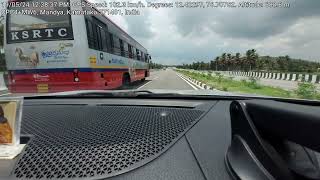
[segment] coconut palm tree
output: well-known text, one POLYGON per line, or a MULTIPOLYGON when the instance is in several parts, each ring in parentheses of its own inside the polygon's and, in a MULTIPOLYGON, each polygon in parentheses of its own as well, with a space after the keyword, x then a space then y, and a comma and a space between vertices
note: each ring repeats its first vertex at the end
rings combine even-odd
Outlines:
POLYGON ((220 57, 218 55, 215 59, 215 68, 217 72, 218 70, 218 69, 220 62, 220 57))
POLYGON ((226 62, 227 60, 226 53, 223 53, 221 56, 221 60, 222 70, 225 70, 226 62))
POLYGON ((241 62, 240 58, 241 54, 239 52, 237 53, 236 54, 234 58, 236 66, 236 69, 240 70, 241 68, 241 62))

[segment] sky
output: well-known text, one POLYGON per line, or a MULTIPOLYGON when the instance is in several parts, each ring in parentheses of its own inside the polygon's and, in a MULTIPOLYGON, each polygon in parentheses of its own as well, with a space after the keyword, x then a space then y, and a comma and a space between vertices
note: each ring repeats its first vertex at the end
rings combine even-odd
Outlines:
MULTIPOLYGON (((158 8, 160 9, 148 8, 140 9, 141 15, 133 16, 107 16, 113 21, 144 46, 146 47, 151 55, 154 62, 171 65, 186 63, 191 63, 194 61, 203 61, 207 62, 211 60, 225 52, 234 54, 238 52, 245 54, 246 50, 255 48, 260 55, 278 56, 287 55, 294 58, 298 58, 320 62, 320 0, 272 0, 275 1, 290 3, 290 8, 158 8)), ((165 2, 165 0, 140 0, 145 3, 148 2, 165 2)), ((138 0, 108 0, 107 2, 114 1, 137 2, 138 0)), ((265 0, 246 0, 253 2, 262 2, 265 0)), ((90 2, 102 2, 105 0, 90 0, 90 2)), ((179 0, 169 0, 166 2, 174 2, 179 0)), ((232 1, 230 0, 214 0, 217 1, 232 1)))
MULTIPOLYGON (((300 58, 315 61, 320 61, 320 0, 290 0, 285 2, 290 3, 290 8, 210 8, 200 9, 193 8, 185 9, 173 8, 167 9, 163 8, 157 9, 148 8, 141 10, 141 16, 108 16, 112 20, 148 49, 154 62, 166 64, 177 64, 188 63, 198 60, 209 61, 220 55, 224 52, 229 53, 234 53, 239 52, 244 54, 246 50, 254 48, 261 55, 279 56, 284 55, 288 55, 294 58, 300 58)), ((151 2, 163 2, 165 1, 153 1, 151 2)))

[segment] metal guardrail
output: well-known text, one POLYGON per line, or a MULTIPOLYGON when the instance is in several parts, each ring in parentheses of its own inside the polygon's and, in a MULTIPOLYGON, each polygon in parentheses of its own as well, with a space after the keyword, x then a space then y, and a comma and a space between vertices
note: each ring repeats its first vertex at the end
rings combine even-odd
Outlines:
POLYGON ((320 75, 309 74, 299 73, 279 73, 263 72, 259 72, 251 71, 253 72, 235 71, 201 71, 193 70, 189 70, 187 71, 195 72, 208 75, 211 73, 220 73, 224 75, 235 76, 251 77, 260 78, 271 79, 289 81, 308 82, 318 84, 320 83, 320 75))

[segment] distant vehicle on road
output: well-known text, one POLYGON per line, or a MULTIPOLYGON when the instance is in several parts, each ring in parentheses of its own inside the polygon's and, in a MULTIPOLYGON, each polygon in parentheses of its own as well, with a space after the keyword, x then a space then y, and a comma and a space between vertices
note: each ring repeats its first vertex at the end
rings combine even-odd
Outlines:
MULTIPOLYGON (((114 89, 134 81, 143 80, 149 76, 149 61, 151 57, 148 53, 147 49, 129 35, 95 8, 72 6, 84 2, 81 0, 75 0, 70 6, 58 6, 52 8, 60 12, 65 12, 64 15, 53 15, 41 14, 43 8, 22 7, 20 6, 12 7, 8 10, 26 11, 35 12, 27 15, 8 14, 6 19, 5 48, 7 63, 7 67, 9 71, 8 80, 8 87, 11 92, 53 92, 73 90, 85 90, 114 89), (95 15, 82 15, 68 14, 69 11, 74 12, 95 12, 95 15)), ((29 3, 39 4, 45 2, 41 0, 30 0, 29 3)), ((70 0, 59 0, 59 3, 70 3, 70 0)))

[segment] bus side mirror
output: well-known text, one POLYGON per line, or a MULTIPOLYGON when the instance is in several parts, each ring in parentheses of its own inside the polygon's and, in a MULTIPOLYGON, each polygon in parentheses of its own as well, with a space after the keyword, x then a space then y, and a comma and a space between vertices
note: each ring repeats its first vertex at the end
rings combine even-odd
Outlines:
POLYGON ((152 57, 150 56, 149 55, 149 59, 152 60, 152 57))

